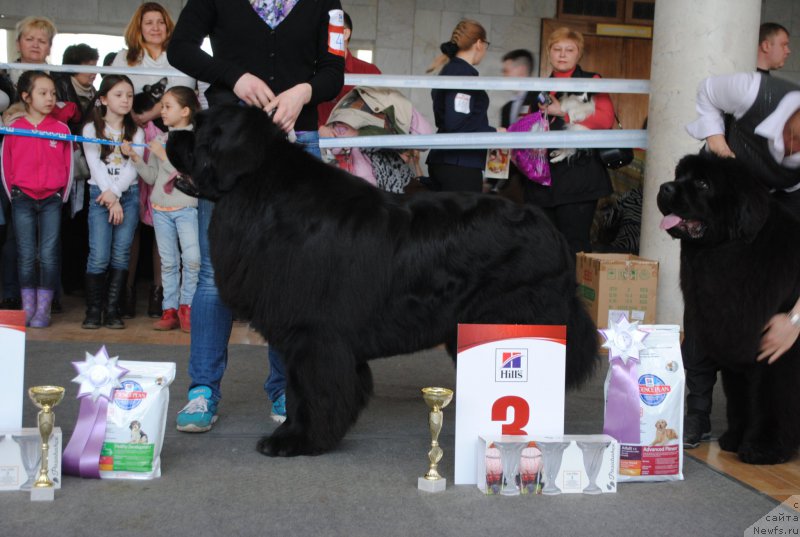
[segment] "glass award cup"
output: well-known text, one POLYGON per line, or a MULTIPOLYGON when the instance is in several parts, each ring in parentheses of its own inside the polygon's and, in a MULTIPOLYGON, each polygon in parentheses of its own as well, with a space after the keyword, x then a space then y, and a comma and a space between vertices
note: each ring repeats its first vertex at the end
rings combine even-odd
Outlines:
POLYGON ((501 454, 499 449, 495 447, 491 447, 486 450, 485 460, 486 468, 486 480, 487 494, 500 494, 501 482, 503 471, 501 454))
POLYGON ((603 455, 611 442, 585 442, 577 441, 576 444, 582 450, 584 465, 589 481, 589 485, 583 489, 583 493, 588 494, 602 494, 602 489, 595 483, 602 463, 603 455))
POLYGON ((517 477, 519 473, 520 459, 521 453, 527 446, 527 442, 523 441, 496 441, 492 444, 500 450, 503 471, 502 484, 500 495, 513 496, 519 495, 521 491, 517 481, 517 477))
POLYGON ((12 439, 19 445, 21 458, 25 472, 27 477, 26 482, 21 485, 20 490, 31 490, 36 476, 36 469, 40 464, 41 450, 39 440, 36 436, 28 435, 20 435, 22 436, 13 435, 12 439))
POLYGON ((563 452, 569 446, 571 442, 536 442, 542 453, 544 465, 545 483, 541 494, 548 495, 554 495, 561 494, 561 491, 555 484, 562 461, 563 452))
POLYGON ((37 407, 41 409, 38 415, 37 421, 41 440, 41 464, 39 473, 33 485, 33 488, 54 488, 54 483, 50 479, 48 474, 49 452, 49 441, 54 425, 54 417, 53 408, 60 403, 63 398, 65 390, 63 387, 51 386, 39 386, 29 388, 28 393, 30 398, 37 407))
POLYGON ((540 491, 537 490, 540 484, 539 475, 543 466, 541 451, 536 447, 528 447, 524 449, 521 454, 520 465, 520 473, 522 492, 524 494, 535 494, 540 491))

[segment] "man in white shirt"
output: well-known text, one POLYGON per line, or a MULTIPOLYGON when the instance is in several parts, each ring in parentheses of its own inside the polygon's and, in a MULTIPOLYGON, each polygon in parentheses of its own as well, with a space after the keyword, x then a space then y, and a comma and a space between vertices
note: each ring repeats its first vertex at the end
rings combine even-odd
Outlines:
MULTIPOLYGON (((700 82, 698 89, 696 107, 699 117, 686 127, 688 134, 699 140, 705 140, 707 149, 720 156, 735 158, 769 188, 775 198, 800 216, 800 87, 788 81, 755 72, 710 77, 700 82)), ((691 349, 685 349, 688 396, 686 401, 687 413, 684 423, 684 447, 697 447, 701 441, 710 439, 710 426, 711 396, 717 374, 716 365, 696 359, 691 349)), ((788 314, 776 314, 768 323, 763 334, 758 360, 775 361, 794 344, 800 334, 800 325, 795 325, 788 314)), ((800 311, 800 300, 791 310, 800 311)))

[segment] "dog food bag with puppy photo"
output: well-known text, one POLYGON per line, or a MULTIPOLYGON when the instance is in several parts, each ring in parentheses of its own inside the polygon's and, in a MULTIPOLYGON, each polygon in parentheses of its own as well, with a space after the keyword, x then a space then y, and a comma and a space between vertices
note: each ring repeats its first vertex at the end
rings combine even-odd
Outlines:
POLYGON ((670 481, 683 479, 683 414, 685 375, 680 349, 680 327, 676 325, 640 325, 631 322, 623 315, 607 329, 599 330, 606 340, 602 347, 608 349, 609 367, 605 383, 605 408, 604 433, 616 438, 620 443, 619 472, 618 481, 670 481))
POLYGON ((169 399, 169 386, 175 378, 176 364, 171 362, 120 361, 117 365, 129 371, 120 380, 122 387, 114 391, 112 400, 108 406, 105 438, 100 456, 100 478, 105 479, 153 479, 161 476, 161 464, 160 457, 166 424, 169 399))

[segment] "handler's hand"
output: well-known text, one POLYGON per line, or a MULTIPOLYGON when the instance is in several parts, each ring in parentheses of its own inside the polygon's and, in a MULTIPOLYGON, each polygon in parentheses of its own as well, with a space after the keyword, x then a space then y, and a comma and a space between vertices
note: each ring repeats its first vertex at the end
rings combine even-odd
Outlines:
POLYGON ((548 105, 538 104, 539 109, 547 114, 547 115, 552 116, 562 117, 566 115, 562 109, 559 100, 553 95, 551 95, 551 103, 548 105))
POLYGON ((796 327, 791 324, 787 314, 781 313, 773 316, 766 325, 761 341, 760 350, 757 361, 767 360, 769 365, 773 363, 792 347, 800 334, 800 327, 796 327))
POLYGON ((708 149, 718 156, 725 158, 735 158, 735 155, 726 142, 724 135, 720 134, 712 135, 706 138, 708 149))
POLYGON ((233 90, 237 97, 249 105, 265 109, 276 96, 263 80, 249 73, 246 73, 239 78, 234 87, 233 90))
POLYGON ((275 110, 272 120, 277 125, 284 131, 288 133, 292 130, 299 114, 305 104, 310 101, 312 93, 311 85, 307 83, 301 83, 281 93, 263 109, 268 113, 275 110))

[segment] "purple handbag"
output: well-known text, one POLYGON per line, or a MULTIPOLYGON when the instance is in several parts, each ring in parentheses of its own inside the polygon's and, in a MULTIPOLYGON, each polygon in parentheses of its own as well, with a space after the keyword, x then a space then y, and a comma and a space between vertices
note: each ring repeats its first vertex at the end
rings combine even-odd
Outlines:
MULTIPOLYGON (((523 149, 511 149, 511 160, 526 177, 544 186, 550 186, 551 180, 547 148, 527 148, 523 149)), ((547 119, 538 111, 524 116, 508 127, 507 132, 549 132, 549 125, 547 119)))

